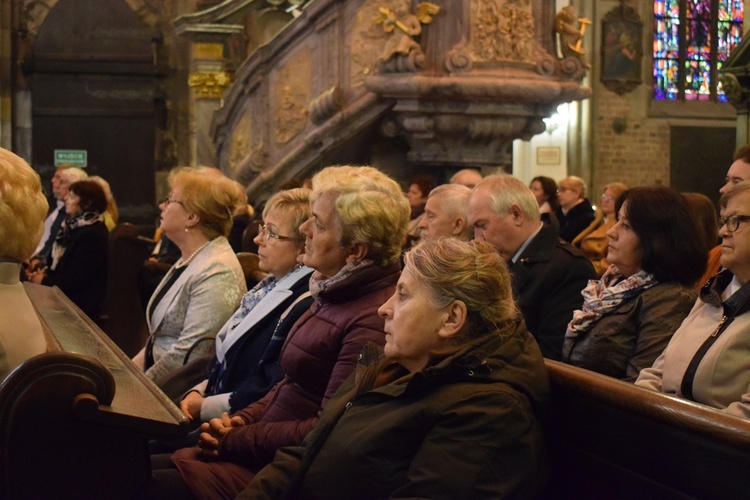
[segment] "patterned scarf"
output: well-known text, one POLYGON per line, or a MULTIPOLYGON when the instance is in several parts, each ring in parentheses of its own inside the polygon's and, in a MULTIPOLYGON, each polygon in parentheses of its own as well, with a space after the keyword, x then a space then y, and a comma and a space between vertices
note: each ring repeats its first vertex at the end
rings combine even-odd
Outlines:
POLYGON ((596 321, 604 315, 611 312, 625 302, 658 283, 653 275, 644 271, 640 271, 626 278, 622 275, 615 265, 611 265, 604 274, 600 280, 589 280, 587 286, 580 292, 584 298, 583 309, 574 311, 573 318, 568 325, 565 337, 575 338, 581 333, 588 331, 596 321))
POLYGON ((239 324, 262 299, 276 286, 277 282, 276 278, 272 274, 262 280, 243 296, 240 307, 234 314, 231 319, 230 330, 234 330, 239 324))
POLYGON ((367 259, 362 260, 344 265, 335 275, 329 278, 325 278, 317 271, 313 272, 310 279, 310 293, 317 302, 320 302, 320 295, 325 293, 331 286, 346 279, 356 272, 367 267, 374 265, 374 261, 367 259))
POLYGON ((67 218, 63 223, 56 237, 51 251, 52 261, 51 270, 55 269, 66 250, 71 240, 71 233, 76 229, 93 224, 97 222, 103 222, 103 217, 101 213, 89 211, 81 211, 67 218))

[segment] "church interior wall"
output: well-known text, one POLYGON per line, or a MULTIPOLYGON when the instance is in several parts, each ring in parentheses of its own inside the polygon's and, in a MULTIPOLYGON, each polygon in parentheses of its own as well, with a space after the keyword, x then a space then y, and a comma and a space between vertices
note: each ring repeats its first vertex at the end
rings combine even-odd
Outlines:
MULTIPOLYGON (((731 105, 693 106, 671 102, 666 108, 653 101, 651 85, 651 52, 653 21, 653 2, 649 0, 623 0, 622 4, 636 9, 643 22, 642 84, 633 90, 620 95, 606 88, 600 81, 601 22, 606 13, 622 5, 619 0, 570 0, 581 15, 592 19, 584 40, 592 67, 583 83, 593 89, 590 101, 569 106, 567 127, 542 133, 527 141, 516 141, 513 148, 514 173, 527 182, 536 175, 546 175, 558 180, 569 174, 581 175, 589 182, 592 193, 599 193, 609 182, 624 182, 630 185, 671 184, 670 129, 675 126, 726 128, 735 127, 736 119, 731 105), (555 154, 559 154, 559 162, 555 163, 555 154)), ((172 23, 179 15, 195 11, 208 3, 197 0, 156 1, 152 0, 124 0, 147 23, 157 27, 163 36, 159 50, 168 71, 162 81, 164 116, 156 153, 157 200, 162 194, 166 173, 172 165, 197 163, 197 120, 210 119, 198 110, 186 83, 190 74, 191 46, 189 40, 176 35, 172 23)), ((33 21, 26 29, 37 30, 48 12, 59 0, 32 2, 25 0, 0 0, 0 146, 13 149, 26 157, 30 151, 30 92, 14 80, 24 48, 18 46, 19 21, 23 18, 33 21)), ((230 69, 239 65, 242 59, 272 38, 291 18, 275 10, 251 12, 244 22, 246 32, 255 36, 245 37, 245 46, 230 46, 230 69)), ((395 169, 403 174, 412 174, 403 154, 391 151, 384 143, 373 147, 370 161, 379 165, 398 164, 395 169)), ((567 5, 569 0, 558 0, 556 8, 567 5)), ((718 165, 714 174, 719 176, 725 165, 718 165)))

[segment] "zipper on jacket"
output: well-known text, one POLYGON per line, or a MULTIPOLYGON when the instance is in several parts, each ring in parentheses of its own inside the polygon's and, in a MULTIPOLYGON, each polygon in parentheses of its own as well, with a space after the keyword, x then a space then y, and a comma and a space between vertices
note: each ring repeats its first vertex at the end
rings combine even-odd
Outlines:
POLYGON ((710 336, 711 337, 715 337, 719 334, 727 320, 728 320, 728 316, 724 315, 722 319, 715 330, 714 331, 710 336))
POLYGON ((686 398, 694 401, 693 386, 698 367, 707 353, 720 336, 733 321, 734 316, 730 316, 725 313, 716 328, 700 347, 689 364, 684 374, 680 389, 682 396, 686 398))

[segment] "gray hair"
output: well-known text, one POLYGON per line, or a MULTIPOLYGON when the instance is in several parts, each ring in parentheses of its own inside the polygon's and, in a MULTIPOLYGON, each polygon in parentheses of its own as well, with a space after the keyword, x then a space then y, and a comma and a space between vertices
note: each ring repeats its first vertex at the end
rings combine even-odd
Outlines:
POLYGON ((493 174, 483 179, 481 183, 476 186, 475 191, 481 188, 490 191, 491 195, 493 210, 499 215, 505 215, 509 213, 513 203, 520 207, 524 217, 530 220, 540 221, 541 217, 538 204, 534 195, 528 187, 518 179, 511 175, 505 174, 495 175, 493 174))

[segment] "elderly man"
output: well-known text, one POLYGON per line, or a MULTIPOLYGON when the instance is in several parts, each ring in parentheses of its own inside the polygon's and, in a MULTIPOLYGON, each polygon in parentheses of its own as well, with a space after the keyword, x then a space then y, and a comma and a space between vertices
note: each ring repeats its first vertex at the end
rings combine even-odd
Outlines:
MULTIPOLYGON (((728 170, 725 179, 725 184, 720 188, 719 192, 723 195, 731 188, 742 181, 750 180, 750 145, 745 145, 734 152, 733 161, 728 170)), ((708 257, 708 263, 706 271, 697 284, 699 288, 718 272, 721 267, 720 261, 722 244, 719 244, 710 251, 708 257)))
POLYGON ((425 207, 425 213, 418 226, 422 231, 422 239, 434 239, 442 236, 449 237, 455 237, 467 241, 471 239, 471 227, 468 223, 467 211, 468 201, 471 195, 471 189, 460 184, 444 184, 435 188, 429 193, 425 207))
POLYGON ((509 175, 488 176, 475 188, 469 201, 468 216, 475 233, 475 238, 490 243, 507 262, 511 271, 516 298, 529 330, 535 337, 545 357, 559 360, 566 327, 573 316, 573 311, 580 308, 582 304, 581 290, 585 288, 589 279, 596 279, 596 274, 591 264, 581 252, 559 238, 555 227, 541 221, 537 202, 531 191, 519 180, 509 175))
POLYGON ((470 168, 466 168, 458 171, 451 177, 449 182, 452 184, 460 184, 472 189, 483 179, 482 174, 478 170, 470 168))
POLYGON ((52 188, 52 192, 57 201, 56 206, 52 207, 44 222, 44 231, 41 239, 35 251, 32 260, 32 265, 45 265, 48 258, 51 252, 52 246, 63 222, 67 216, 65 208, 65 198, 68 193, 70 185, 78 181, 86 179, 88 175, 84 170, 74 167, 61 166, 56 171, 51 181, 52 188))

